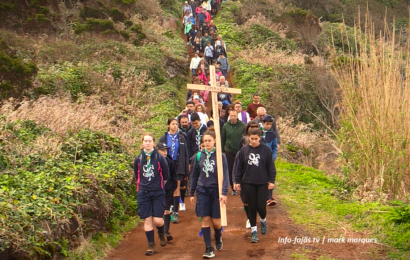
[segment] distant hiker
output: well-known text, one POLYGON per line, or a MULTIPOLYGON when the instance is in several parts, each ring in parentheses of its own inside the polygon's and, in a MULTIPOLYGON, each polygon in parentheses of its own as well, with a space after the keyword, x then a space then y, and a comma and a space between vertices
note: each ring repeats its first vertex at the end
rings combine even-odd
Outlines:
POLYGON ((222 102, 218 101, 218 105, 219 117, 223 120, 225 121, 223 122, 227 122, 228 116, 226 112, 227 111, 223 109, 223 106, 222 102))
MULTIPOLYGON (((215 72, 216 80, 218 81, 217 84, 220 80, 221 75, 222 77, 222 72, 221 74, 219 67, 220 69, 220 65, 216 65, 215 68, 215 72)), ((229 82, 228 83, 229 85, 229 82)))
MULTIPOLYGON (((197 70, 197 72, 196 72, 199 79, 203 81, 204 81, 205 85, 208 85, 208 80, 205 73, 204 74, 204 70, 200 67, 198 67, 197 70)), ((208 99, 206 98, 205 98, 206 100, 208 99)))
POLYGON ((203 24, 201 31, 204 36, 205 32, 208 32, 209 35, 209 29, 208 22, 205 21, 203 24))
MULTIPOLYGON (((255 122, 259 124, 263 124, 263 119, 267 114, 266 109, 263 107, 259 107, 257 110, 257 116, 254 120, 255 122)), ((280 136, 279 131, 277 127, 275 119, 273 119, 272 125, 272 129, 274 133, 275 132, 277 139, 277 141, 278 151, 280 147, 280 136)))
POLYGON ((197 4, 196 5, 195 0, 190 0, 192 1, 188 4, 191 6, 191 11, 192 9, 191 13, 193 14, 194 18, 196 18, 197 12, 196 14, 197 4))
POLYGON ((191 30, 189 34, 191 44, 193 47, 193 52, 197 51, 195 49, 195 39, 199 32, 198 27, 197 25, 193 25, 191 30))
POLYGON ((202 30, 203 23, 204 23, 207 18, 206 13, 205 15, 205 11, 202 7, 201 10, 199 14, 197 16, 198 23, 200 31, 201 30, 202 30))
POLYGON ((201 122, 201 124, 207 125, 207 123, 209 120, 209 119, 206 113, 205 108, 202 104, 198 104, 197 106, 196 104, 195 110, 198 115, 199 115, 201 122))
MULTIPOLYGON (((271 150, 272 151, 273 161, 275 161, 277 157, 277 153, 278 149, 277 144, 277 137, 272 127, 274 120, 272 116, 270 115, 265 115, 263 119, 263 123, 259 124, 262 131, 262 142, 266 144, 271 150)), ((268 206, 275 206, 277 203, 275 199, 273 197, 273 190, 268 190, 267 205, 268 206)))
POLYGON ((184 201, 186 185, 186 180, 189 174, 189 168, 188 170, 189 160, 187 146, 186 135, 183 133, 178 131, 179 126, 178 121, 174 118, 169 118, 167 122, 167 126, 168 130, 159 140, 159 142, 166 143, 169 148, 168 153, 171 157, 175 165, 176 172, 177 176, 177 187, 173 194, 172 213, 173 223, 179 223, 179 218, 178 214, 179 210, 184 211, 185 209, 184 201))
POLYGON ((217 83, 217 87, 224 87, 228 88, 230 87, 229 83, 226 79, 225 76, 221 76, 220 75, 219 80, 217 83))
POLYGON ((188 14, 190 14, 194 11, 193 10, 190 5, 189 5, 187 1, 185 1, 184 6, 182 8, 182 13, 185 14, 188 12, 188 14))
POLYGON ((238 113, 238 119, 245 123, 246 124, 250 121, 251 121, 249 114, 246 111, 242 110, 242 103, 238 101, 234 104, 235 111, 236 110, 238 113))
MULTIPOLYGON (((255 93, 254 95, 253 93, 253 102, 248 105, 246 110, 249 114, 252 120, 256 118, 257 114, 257 109, 260 107, 264 107, 264 105, 260 102, 260 98, 259 94, 255 93)), ((262 117, 260 120, 262 121, 262 117)), ((257 123, 262 123, 260 122, 259 122, 257 123)))
POLYGON ((207 126, 201 123, 200 116, 196 113, 192 115, 191 119, 192 129, 188 132, 187 136, 188 148, 188 156, 190 157, 200 150, 200 145, 202 137, 204 133, 207 129, 207 126))
POLYGON ((222 102, 223 106, 223 109, 226 109, 231 103, 232 105, 232 98, 231 94, 227 93, 218 93, 217 98, 218 96, 218 101, 222 102))
POLYGON ((193 27, 192 21, 189 19, 188 18, 186 25, 185 23, 184 33, 186 37, 187 46, 188 44, 189 46, 190 40, 190 32, 192 29, 192 25, 193 27))
POLYGON ((227 77, 227 72, 231 71, 230 70, 230 66, 229 63, 227 59, 223 54, 224 53, 220 53, 219 56, 218 60, 217 58, 217 63, 221 64, 220 65, 220 70, 225 78, 227 77))
POLYGON ((145 254, 150 255, 154 254, 156 250, 154 238, 154 224, 157 228, 161 246, 165 246, 167 242, 165 237, 164 222, 163 216, 165 209, 165 193, 164 186, 169 178, 168 164, 165 158, 158 154, 158 150, 154 149, 155 141, 155 137, 151 134, 148 133, 143 135, 142 140, 142 149, 140 153, 134 160, 134 176, 137 181, 137 192, 138 214, 140 218, 144 220, 144 228, 148 243, 148 248, 145 254))
MULTIPOLYGON (((210 119, 207 123, 207 127, 209 128, 214 126, 214 111, 212 111, 212 117, 210 119)), ((220 130, 221 135, 222 134, 223 124, 224 126, 225 122, 223 119, 219 118, 220 130)))
POLYGON ((194 54, 196 52, 200 53, 199 52, 201 49, 202 34, 198 29, 198 31, 194 39, 194 46, 193 50, 194 54))
POLYGON ((254 243, 258 242, 258 233, 256 223, 257 213, 260 217, 260 222, 261 234, 266 234, 268 229, 266 221, 266 199, 268 195, 268 189, 273 189, 275 186, 276 170, 274 162, 273 162, 271 149, 265 145, 260 143, 261 134, 261 130, 253 128, 249 130, 249 145, 245 146, 239 151, 235 178, 235 189, 245 193, 245 200, 248 204, 248 214, 251 226, 251 238, 250 242, 254 243))
POLYGON ((219 251, 223 248, 222 236, 222 232, 220 207, 220 203, 227 203, 228 183, 228 167, 226 157, 222 153, 223 180, 221 197, 219 196, 218 183, 218 178, 215 146, 216 138, 215 131, 213 128, 206 131, 203 136, 203 141, 205 148, 203 151, 199 152, 198 158, 194 158, 191 165, 190 198, 192 204, 196 204, 196 208, 195 209, 197 217, 201 217, 202 232, 206 248, 203 258, 208 259, 215 257, 214 248, 212 247, 211 236, 211 225, 214 229, 215 245, 215 249, 219 251), (195 192, 196 194, 196 203, 195 202, 195 192))
POLYGON ((212 46, 214 43, 212 37, 208 35, 208 34, 207 30, 205 33, 204 31, 204 36, 202 38, 201 43, 201 47, 204 52, 205 48, 208 44, 208 42, 210 42, 212 46))
POLYGON ((192 13, 191 13, 188 19, 192 22, 193 25, 196 25, 196 20, 193 15, 192 13))
POLYGON ((196 72, 198 66, 201 60, 201 57, 199 57, 199 51, 197 51, 196 53, 195 51, 195 56, 191 59, 190 68, 190 69, 192 73, 192 75, 196 76, 197 75, 196 72))
POLYGON ((187 13, 186 11, 182 19, 182 25, 184 29, 185 27, 185 26, 188 22, 190 15, 190 14, 187 10, 187 13))
POLYGON ((214 54, 214 49, 212 45, 211 46, 211 42, 208 42, 207 45, 204 50, 204 53, 206 60, 207 63, 210 64, 212 63, 212 61, 214 54))
POLYGON ((187 115, 182 115, 178 117, 179 121, 179 130, 184 133, 187 134, 188 132, 192 127, 190 123, 189 124, 189 119, 187 115))
POLYGON ((195 106, 193 102, 192 101, 188 101, 186 104, 186 109, 177 116, 180 116, 184 114, 188 116, 190 122, 191 120, 191 116, 195 111, 195 106))
MULTIPOLYGON (((201 68, 204 73, 207 74, 209 73, 209 65, 206 61, 205 58, 202 58, 199 65, 198 64, 198 68, 201 68)), ((205 84, 208 85, 207 83, 205 84)), ((205 81, 207 82, 209 81, 205 81)))
POLYGON ((171 218, 170 217, 170 209, 173 204, 174 191, 176 190, 177 186, 177 176, 174 162, 172 158, 168 153, 169 148, 167 144, 163 142, 159 142, 157 145, 158 153, 162 155, 166 160, 168 164, 169 172, 169 179, 165 185, 165 190, 166 194, 165 197, 165 201, 164 222, 165 234, 167 241, 173 240, 173 238, 169 231, 171 218))
POLYGON ((209 26, 209 29, 214 31, 214 33, 217 33, 217 28, 212 19, 209 23, 208 28, 209 26))
POLYGON ((221 140, 222 150, 224 150, 228 161, 228 167, 230 175, 230 184, 232 188, 232 195, 238 195, 233 185, 234 180, 232 175, 233 171, 233 166, 236 154, 238 150, 239 143, 246 129, 246 125, 242 121, 238 120, 238 112, 232 109, 229 113, 229 119, 224 125, 222 129, 221 140))

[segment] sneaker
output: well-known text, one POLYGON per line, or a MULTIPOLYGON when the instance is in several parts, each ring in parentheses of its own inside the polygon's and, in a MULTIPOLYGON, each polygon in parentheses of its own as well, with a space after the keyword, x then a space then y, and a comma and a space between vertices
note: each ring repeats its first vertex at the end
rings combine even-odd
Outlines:
POLYGON ((215 249, 218 251, 222 250, 223 244, 222 239, 220 236, 219 238, 215 238, 215 249))
POLYGON ((246 223, 246 229, 250 229, 251 227, 251 225, 249 219, 248 219, 246 223))
POLYGON ((169 242, 169 241, 173 240, 172 234, 171 236, 170 233, 165 233, 166 240, 169 242))
POLYGON ((251 238, 250 242, 253 243, 257 243, 258 241, 258 235, 257 231, 253 231, 251 234, 251 238))
POLYGON ((232 190, 232 195, 236 196, 237 195, 237 191, 236 190, 232 190))
POLYGON ((262 233, 263 235, 267 233, 268 229, 267 224, 266 222, 260 222, 261 231, 261 235, 262 233))
POLYGON ((179 221, 178 212, 173 212, 172 215, 172 223, 176 224, 180 222, 179 221))
POLYGON ((267 206, 274 207, 272 206, 276 206, 277 203, 276 200, 272 199, 268 199, 270 200, 267 200, 267 206))
POLYGON ((149 248, 146 250, 145 254, 148 255, 153 255, 156 251, 155 247, 155 243, 148 243, 149 248))
POLYGON ((160 245, 162 246, 166 246, 167 240, 165 237, 165 233, 158 233, 160 240, 160 245))
POLYGON ((203 253, 203 258, 206 259, 210 259, 215 257, 214 251, 212 247, 206 247, 206 250, 204 254, 203 253))
POLYGON ((186 211, 186 207, 185 203, 180 203, 179 206, 179 211, 186 211))
POLYGON ((173 213, 173 210, 174 206, 172 204, 170 207, 170 213, 173 213))

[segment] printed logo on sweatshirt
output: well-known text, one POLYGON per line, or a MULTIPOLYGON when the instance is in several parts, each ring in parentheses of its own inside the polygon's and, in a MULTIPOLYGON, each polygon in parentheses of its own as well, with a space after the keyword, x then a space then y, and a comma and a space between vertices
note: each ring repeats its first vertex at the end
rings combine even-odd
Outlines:
POLYGON ((249 156, 248 164, 251 165, 259 166, 259 162, 260 156, 259 154, 250 153, 249 156))
POLYGON ((149 179, 147 180, 150 181, 152 180, 150 179, 154 177, 154 167, 152 164, 151 167, 148 169, 147 165, 144 165, 143 168, 143 176, 149 179))
POLYGON ((215 160, 214 162, 214 160, 210 160, 208 164, 206 161, 202 170, 206 173, 206 177, 208 178, 209 177, 209 173, 214 173, 215 160))

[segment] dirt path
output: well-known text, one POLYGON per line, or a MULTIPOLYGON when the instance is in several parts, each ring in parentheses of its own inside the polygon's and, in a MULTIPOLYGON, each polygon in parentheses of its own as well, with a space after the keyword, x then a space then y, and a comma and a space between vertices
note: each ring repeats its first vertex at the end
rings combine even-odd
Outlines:
MULTIPOLYGON (((295 259, 292 254, 296 253, 300 254, 304 253, 310 259, 317 259, 321 256, 326 256, 335 259, 385 259, 374 254, 378 249, 375 245, 346 243, 345 244, 309 243, 304 245, 291 243, 285 244, 278 242, 279 238, 312 237, 313 236, 294 223, 287 214, 286 209, 280 202, 276 208, 268 208, 267 224, 269 229, 266 235, 259 234, 259 243, 250 244, 250 230, 245 228, 246 219, 239 196, 233 196, 229 195, 227 208, 228 226, 224 228, 223 237, 224 248, 216 253, 216 258, 221 259, 278 259, 282 260, 295 259)), ((195 215, 194 206, 187 202, 187 212, 180 212, 180 224, 171 224, 170 231, 175 239, 163 247, 159 246, 159 240, 156 234, 155 240, 157 244, 157 253, 150 257, 144 255, 147 247, 147 242, 142 223, 127 234, 122 242, 104 259, 109 260, 154 259, 201 259, 205 249, 203 238, 198 236, 201 226, 199 219, 195 215)))

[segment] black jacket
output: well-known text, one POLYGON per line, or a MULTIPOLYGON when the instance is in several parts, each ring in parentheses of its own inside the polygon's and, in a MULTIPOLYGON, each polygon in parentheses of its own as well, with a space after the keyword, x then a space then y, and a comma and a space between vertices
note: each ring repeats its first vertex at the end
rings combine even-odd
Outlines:
POLYGON ((200 139, 199 137, 197 141, 197 132, 195 128, 193 126, 189 131, 187 135, 188 147, 188 154, 189 158, 197 152, 200 151, 200 140, 207 129, 207 125, 203 125, 200 131, 200 139))
POLYGON ((166 184, 165 185, 165 190, 167 191, 171 190, 173 193, 177 187, 177 176, 176 172, 175 165, 170 155, 166 155, 168 156, 165 158, 168 164, 169 168, 169 178, 166 184))
MULTIPOLYGON (((182 132, 178 132, 178 138, 179 144, 178 155, 177 166, 176 171, 177 175, 183 175, 187 177, 189 174, 189 169, 188 144, 186 139, 186 135, 182 132)), ((167 144, 167 133, 168 135, 167 131, 163 136, 160 137, 159 142, 163 142, 167 144)))
POLYGON ((242 182, 250 184, 259 185, 270 183, 275 183, 276 173, 275 163, 274 163, 271 149, 266 145, 261 143, 258 147, 255 148, 249 145, 244 146, 238 153, 236 159, 235 158, 234 175, 235 183, 242 183, 242 182))

